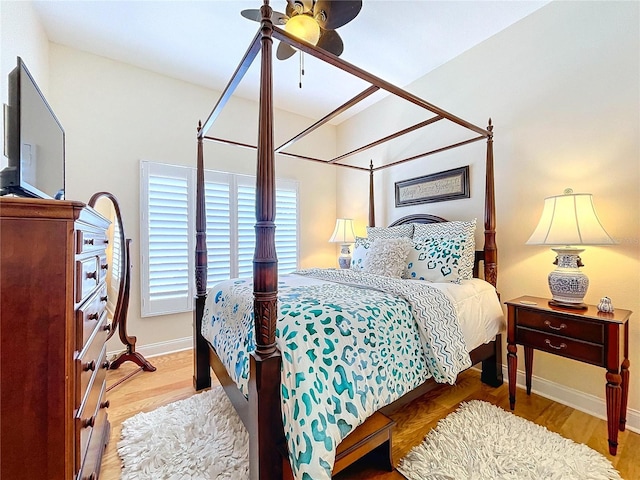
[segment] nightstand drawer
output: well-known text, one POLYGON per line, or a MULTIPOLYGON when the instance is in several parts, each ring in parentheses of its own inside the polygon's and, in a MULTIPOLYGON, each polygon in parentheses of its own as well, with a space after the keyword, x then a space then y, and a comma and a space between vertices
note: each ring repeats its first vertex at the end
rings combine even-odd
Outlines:
POLYGON ((604 325, 596 323, 570 318, 566 315, 557 315, 547 312, 541 313, 534 311, 523 309, 518 309, 516 317, 516 321, 517 325, 535 329, 552 334, 570 337, 573 339, 600 344, 604 344, 604 325))
POLYGON ((516 342, 528 346, 544 351, 565 357, 574 359, 600 366, 604 366, 604 346, 573 339, 526 328, 521 327, 516 330, 516 342))

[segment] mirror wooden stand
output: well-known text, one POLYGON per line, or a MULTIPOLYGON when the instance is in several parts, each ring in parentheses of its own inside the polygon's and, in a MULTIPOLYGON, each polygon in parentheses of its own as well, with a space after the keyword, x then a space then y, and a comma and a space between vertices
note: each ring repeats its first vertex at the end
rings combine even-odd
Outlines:
POLYGON ((139 369, 121 379, 106 389, 108 390, 116 386, 140 371, 155 371, 156 369, 143 355, 136 351, 135 346, 137 338, 127 333, 127 317, 129 301, 131 273, 130 246, 132 240, 125 237, 120 207, 118 202, 114 195, 108 192, 96 192, 87 204, 112 221, 108 232, 107 259, 108 268, 107 279, 107 313, 111 327, 107 341, 118 331, 120 341, 125 345, 126 349, 110 362, 109 369, 117 369, 125 362, 130 361, 138 365, 139 369))

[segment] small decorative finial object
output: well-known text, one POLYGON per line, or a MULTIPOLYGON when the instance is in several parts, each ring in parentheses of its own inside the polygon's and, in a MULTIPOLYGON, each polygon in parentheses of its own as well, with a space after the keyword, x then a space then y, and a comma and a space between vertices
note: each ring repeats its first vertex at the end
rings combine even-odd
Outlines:
POLYGON ((611 313, 615 310, 613 306, 610 298, 606 296, 602 298, 597 306, 597 309, 601 312, 607 313, 611 313))

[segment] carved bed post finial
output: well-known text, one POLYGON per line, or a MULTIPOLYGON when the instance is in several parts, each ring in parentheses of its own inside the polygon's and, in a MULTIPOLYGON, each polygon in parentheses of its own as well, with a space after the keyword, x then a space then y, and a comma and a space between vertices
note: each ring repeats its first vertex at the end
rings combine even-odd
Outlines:
POLYGON ((375 224, 375 215, 374 192, 374 180, 373 175, 374 173, 373 162, 371 159, 370 164, 370 170, 369 193, 369 226, 374 228, 375 224))
POLYGON ((491 118, 489 118, 487 129, 487 146, 486 169, 485 200, 485 208, 484 235, 485 239, 484 252, 484 272, 485 280, 490 283, 495 287, 497 283, 497 248, 495 240, 496 217, 495 208, 495 187, 493 149, 493 127, 491 118))

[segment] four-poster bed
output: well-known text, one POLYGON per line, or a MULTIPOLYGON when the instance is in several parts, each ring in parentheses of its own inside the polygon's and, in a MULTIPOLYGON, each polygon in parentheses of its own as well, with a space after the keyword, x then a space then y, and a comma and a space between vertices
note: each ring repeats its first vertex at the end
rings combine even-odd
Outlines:
MULTIPOLYGON (((269 1, 265 0, 261 9, 262 17, 261 27, 206 122, 198 127, 196 244, 196 304, 194 312, 194 387, 198 390, 210 387, 212 367, 250 433, 250 467, 252 479, 274 479, 283 477, 282 451, 286 449, 281 411, 281 395, 285 388, 281 382, 283 362, 276 338, 278 315, 278 278, 275 242, 275 184, 274 161, 276 153, 306 160, 331 164, 370 173, 369 226, 375 226, 373 176, 376 171, 426 156, 485 139, 487 143, 486 160, 484 246, 475 256, 474 276, 480 276, 479 264, 483 264, 483 278, 495 288, 497 280, 497 252, 495 240, 495 216, 492 132, 491 121, 486 129, 476 126, 433 105, 312 45, 298 40, 272 24, 269 1), (249 357, 247 396, 240 390, 210 343, 202 334, 207 297, 206 218, 204 191, 204 140, 257 149, 256 211, 256 246, 253 264, 253 314, 255 349, 249 357), (274 145, 272 65, 273 37, 367 82, 370 86, 362 92, 277 148, 274 145), (434 114, 431 118, 329 160, 285 152, 286 148, 369 96, 380 89, 434 114), (261 64, 258 141, 256 146, 206 135, 255 58, 261 51, 261 64), (376 167, 371 163, 368 168, 343 162, 348 158, 416 130, 441 121, 452 123, 474 133, 471 138, 376 167)), ((502 383, 501 364, 501 343, 499 334, 491 341, 480 345, 469 352, 471 364, 483 363, 482 381, 496 386, 502 383)), ((436 383, 431 379, 384 407, 386 412, 407 402, 433 388, 436 383)), ((426 215, 411 215, 394 222, 393 226, 405 224, 441 222, 442 218, 426 215)))

